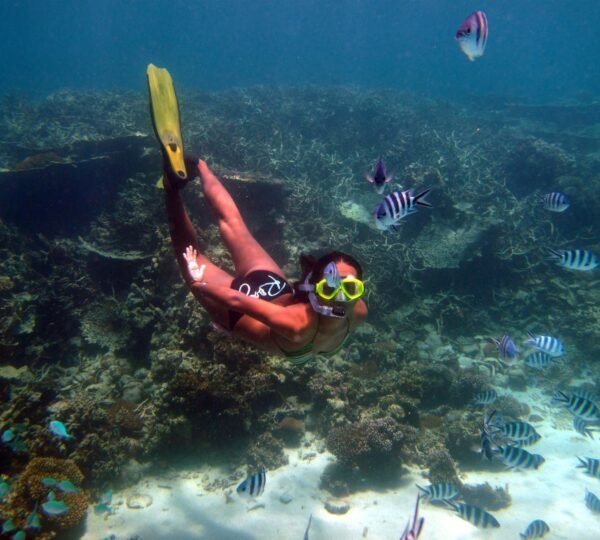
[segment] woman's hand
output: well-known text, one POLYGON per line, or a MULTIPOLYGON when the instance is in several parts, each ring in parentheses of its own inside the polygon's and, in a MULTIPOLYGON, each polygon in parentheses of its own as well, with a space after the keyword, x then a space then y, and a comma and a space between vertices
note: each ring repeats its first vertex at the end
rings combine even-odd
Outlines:
POLYGON ((201 282, 202 286, 207 283, 202 281, 204 273, 206 267, 205 263, 198 267, 197 258, 197 252, 192 245, 188 246, 183 254, 184 259, 186 260, 187 264, 188 271, 194 283, 201 282))

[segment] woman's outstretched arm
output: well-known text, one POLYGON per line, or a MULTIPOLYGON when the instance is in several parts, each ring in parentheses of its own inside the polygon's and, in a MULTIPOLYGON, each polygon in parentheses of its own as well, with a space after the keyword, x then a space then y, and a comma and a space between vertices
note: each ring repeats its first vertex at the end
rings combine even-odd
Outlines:
POLYGON ((204 265, 198 265, 196 251, 192 246, 188 246, 182 255, 187 264, 187 272, 191 277, 193 281, 190 285, 193 294, 199 299, 208 299, 229 310, 236 311, 250 316, 266 325, 277 334, 292 342, 296 342, 302 339, 302 332, 310 322, 306 310, 292 306, 283 306, 247 295, 228 286, 203 282, 204 272, 204 265))

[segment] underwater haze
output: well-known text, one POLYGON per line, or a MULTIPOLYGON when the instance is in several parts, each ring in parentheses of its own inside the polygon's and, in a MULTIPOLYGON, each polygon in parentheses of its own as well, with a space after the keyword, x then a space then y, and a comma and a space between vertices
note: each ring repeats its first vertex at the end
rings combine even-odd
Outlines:
POLYGON ((504 540, 541 538, 599 540, 600 519, 600 0, 277 0, 38 0, 0 0, 0 540, 504 540))
POLYGON ((567 99, 599 91, 600 71, 598 67, 600 4, 594 0, 581 0, 574 4, 560 0, 484 0, 480 2, 432 0, 348 0, 248 1, 238 0, 208 1, 159 0, 49 1, 7 0, 0 4, 0 41, 3 58, 0 91, 16 90, 39 96, 63 87, 140 89, 144 66, 151 62, 168 66, 181 85, 209 90, 243 86, 293 84, 343 85, 352 84, 374 88, 397 88, 433 96, 462 98, 474 95, 500 94, 540 101, 567 99), (454 33, 465 15, 476 9, 486 10, 490 23, 490 36, 485 61, 474 66, 455 50, 454 33))

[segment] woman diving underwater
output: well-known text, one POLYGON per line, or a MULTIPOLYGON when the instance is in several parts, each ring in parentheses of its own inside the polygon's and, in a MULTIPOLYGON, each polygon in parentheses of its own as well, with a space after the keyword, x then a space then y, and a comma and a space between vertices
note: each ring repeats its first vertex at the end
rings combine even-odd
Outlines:
POLYGON ((282 270, 250 233, 232 197, 203 160, 184 155, 180 130, 177 100, 169 72, 151 65, 147 70, 153 126, 163 153, 163 180, 171 239, 183 277, 196 298, 210 315, 217 326, 269 353, 283 355, 295 363, 305 362, 317 354, 333 354, 343 347, 350 333, 367 318, 367 306, 361 298, 364 292, 361 266, 351 255, 334 251, 318 259, 303 255, 300 260, 302 273, 300 280, 293 288, 285 278, 282 270), (221 236, 233 259, 235 276, 231 275, 211 262, 199 249, 195 231, 187 213, 181 193, 187 182, 196 177, 200 179, 205 198, 216 214, 221 236))

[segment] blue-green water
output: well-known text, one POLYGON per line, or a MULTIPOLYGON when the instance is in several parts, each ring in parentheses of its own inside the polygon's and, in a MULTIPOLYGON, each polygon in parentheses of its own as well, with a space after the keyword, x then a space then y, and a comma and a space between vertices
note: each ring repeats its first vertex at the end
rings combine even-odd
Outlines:
POLYGON ((2 71, 0 91, 12 89, 41 96, 62 87, 139 89, 146 63, 169 66, 181 85, 205 89, 219 89, 250 85, 307 84, 355 84, 376 88, 394 87, 430 95, 460 97, 495 94, 525 97, 537 101, 573 98, 582 93, 597 93, 600 83, 597 56, 600 45, 597 29, 600 7, 594 0, 583 0, 575 6, 561 0, 511 2, 507 0, 473 2, 432 0, 351 0, 331 1, 303 0, 296 2, 226 0, 222 2, 167 0, 119 2, 115 0, 74 2, 17 0, 3 2, 0 8, 0 43, 2 47, 2 71), (464 17, 476 9, 486 10, 490 23, 490 35, 485 60, 472 65, 458 52, 453 35, 464 17))

